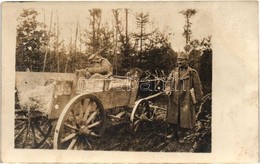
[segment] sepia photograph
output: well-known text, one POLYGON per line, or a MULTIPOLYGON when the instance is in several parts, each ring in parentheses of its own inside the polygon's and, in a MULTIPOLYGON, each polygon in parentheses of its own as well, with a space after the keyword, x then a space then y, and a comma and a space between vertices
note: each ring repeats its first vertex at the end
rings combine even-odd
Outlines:
POLYGON ((193 8, 179 8, 174 7, 159 13, 154 9, 116 8, 97 8, 85 7, 83 11, 58 8, 40 8, 23 8, 17 18, 16 36, 15 117, 15 148, 33 149, 65 149, 135 151, 170 152, 211 152, 211 105, 212 61, 211 26, 205 26, 205 20, 200 19, 199 15, 209 14, 209 12, 193 8), (160 21, 160 17, 176 18, 178 25, 166 19, 160 21))
MULTIPOLYGON (((225 162, 244 155, 246 161, 256 159, 258 150, 250 152, 257 143, 257 101, 258 86, 250 80, 237 81, 237 85, 241 84, 241 91, 250 93, 243 96, 231 89, 236 83, 231 78, 237 79, 252 67, 253 73, 257 78, 257 65, 249 63, 256 62, 258 47, 258 34, 257 3, 251 2, 155 2, 104 2, 90 1, 88 2, 10 2, 2 4, 4 18, 3 23, 3 52, 9 52, 3 56, 3 77, 9 85, 6 100, 2 106, 10 106, 8 115, 2 113, 2 118, 6 116, 8 132, 2 136, 2 143, 6 135, 9 139, 3 145, 12 151, 20 154, 33 152, 34 156, 20 161, 37 161, 34 153, 42 152, 41 160, 47 154, 56 157, 38 161, 64 162, 68 161, 85 161, 82 154, 97 154, 108 153, 128 153, 129 157, 119 161, 130 161, 137 155, 135 162, 145 153, 150 156, 161 157, 162 163, 171 154, 177 154, 176 161, 171 158, 170 162, 186 161, 179 154, 198 157, 192 162, 199 161, 199 155, 205 156, 205 161, 211 161, 221 156, 221 149, 228 152, 225 162), (241 109, 234 107, 243 102, 252 102, 247 107, 252 109, 247 119, 252 121, 241 126, 241 109), (244 41, 244 51, 252 51, 246 64, 241 64, 241 69, 237 69, 244 58, 239 56, 240 39, 244 41), (248 137, 252 139, 232 140, 236 135, 244 132, 251 127, 255 129, 248 137), (245 40, 241 39, 243 29, 249 29, 245 40), (239 147, 236 152, 224 147, 232 148, 233 143, 239 147), (72 153, 84 160, 78 160, 71 156, 63 156, 72 153), (243 87, 246 82, 251 83, 249 88, 243 87), (13 78, 8 82, 7 73, 13 78), (244 7, 242 14, 235 15, 244 7), (247 145, 243 140, 249 140, 247 145), (250 23, 243 23, 243 19, 250 23), (8 15, 12 21, 7 20, 8 15), (235 130, 240 128, 241 132, 235 130), (234 46, 239 48, 234 50, 234 46)), ((10 162, 10 153, 5 150, 3 154, 10 162)), ((105 162, 110 162, 116 160, 116 156, 105 162)), ((159 157, 152 162, 160 162, 159 157)))

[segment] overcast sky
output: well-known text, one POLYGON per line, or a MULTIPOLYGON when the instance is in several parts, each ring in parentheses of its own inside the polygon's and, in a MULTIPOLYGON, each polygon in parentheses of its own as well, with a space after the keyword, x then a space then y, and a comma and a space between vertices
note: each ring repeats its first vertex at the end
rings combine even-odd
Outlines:
POLYGON ((23 8, 32 7, 41 13, 38 18, 43 21, 43 12, 45 9, 45 17, 47 26, 49 26, 49 22, 51 14, 52 9, 54 13, 53 18, 53 22, 57 21, 56 20, 56 15, 58 12, 61 31, 61 37, 68 43, 72 34, 74 38, 75 32, 76 19, 77 15, 79 15, 81 27, 83 29, 89 28, 89 9, 96 8, 100 8, 102 11, 102 22, 108 22, 109 25, 112 26, 112 9, 122 8, 120 14, 123 18, 125 15, 124 8, 129 8, 129 31, 130 33, 136 30, 136 24, 134 14, 138 12, 150 13, 150 19, 155 23, 155 27, 159 27, 161 31, 166 28, 170 28, 169 32, 173 33, 170 39, 172 46, 176 51, 183 50, 183 46, 185 45, 185 40, 183 36, 182 37, 184 22, 184 16, 178 12, 185 10, 189 8, 195 9, 198 11, 196 15, 191 18, 193 35, 192 38, 201 39, 208 36, 208 35, 212 35, 212 21, 210 8, 208 8, 208 5, 203 5, 198 2, 180 2, 182 3, 176 2, 126 2, 83 2, 65 3, 57 2, 50 5, 47 3, 33 3, 19 8, 21 12, 23 8))

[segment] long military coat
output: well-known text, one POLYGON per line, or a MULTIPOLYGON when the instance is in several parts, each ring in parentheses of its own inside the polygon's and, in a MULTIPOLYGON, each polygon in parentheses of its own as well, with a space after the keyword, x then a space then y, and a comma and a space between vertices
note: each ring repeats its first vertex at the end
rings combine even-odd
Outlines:
POLYGON ((194 93, 195 97, 195 101, 200 101, 202 98, 202 89, 200 79, 197 72, 193 69, 189 67, 181 72, 180 71, 179 67, 178 67, 171 72, 169 76, 166 84, 166 88, 171 89, 171 94, 169 97, 169 104, 166 117, 166 120, 171 123, 178 124, 180 127, 185 128, 191 128, 195 125, 195 121, 196 119, 195 112, 194 103, 192 99, 192 92, 194 93))

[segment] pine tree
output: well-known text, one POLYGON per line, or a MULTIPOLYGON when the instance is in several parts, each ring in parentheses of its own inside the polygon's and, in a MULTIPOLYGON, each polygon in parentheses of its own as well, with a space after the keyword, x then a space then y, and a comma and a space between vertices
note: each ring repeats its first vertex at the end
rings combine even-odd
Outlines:
POLYGON ((16 41, 16 70, 19 71, 25 71, 26 69, 30 69, 30 71, 42 71, 43 64, 44 58, 44 44, 45 44, 47 39, 48 39, 47 33, 44 28, 44 24, 43 23, 38 21, 37 17, 39 14, 36 10, 32 9, 24 9, 21 13, 18 18, 17 34, 16 41))

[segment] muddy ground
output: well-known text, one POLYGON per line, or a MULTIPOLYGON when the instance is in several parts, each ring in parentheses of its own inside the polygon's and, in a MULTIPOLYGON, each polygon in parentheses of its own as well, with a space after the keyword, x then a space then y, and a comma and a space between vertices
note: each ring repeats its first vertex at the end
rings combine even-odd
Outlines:
POLYGON ((108 146, 103 145, 104 150, 133 151, 159 152, 186 152, 190 151, 192 145, 189 143, 183 143, 181 144, 176 141, 171 141, 166 139, 165 135, 166 127, 165 123, 156 121, 152 122, 148 122, 141 127, 137 132, 133 134, 130 130, 129 132, 129 127, 127 123, 119 125, 114 126, 107 130, 106 133, 106 142, 112 144, 108 146))
MULTIPOLYGON (((98 146, 98 150, 113 151, 122 151, 155 152, 189 152, 192 147, 192 143, 180 143, 175 140, 167 140, 165 136, 166 124, 160 121, 155 121, 151 122, 146 122, 140 127, 136 133, 132 133, 129 122, 123 122, 115 125, 111 125, 107 127, 103 136, 102 141, 98 146)), ((52 149, 52 145, 53 139, 54 129, 50 136, 40 149, 52 149)))
MULTIPOLYGON (((186 138, 184 143, 180 143, 175 140, 166 140, 167 123, 164 121, 163 117, 166 113, 159 113, 156 118, 152 121, 148 121, 142 124, 135 133, 131 130, 130 123, 130 119, 124 119, 124 121, 115 122, 108 119, 106 128, 102 138, 101 142, 95 146, 97 150, 112 151, 126 151, 147 152, 211 152, 211 112, 204 112, 200 119, 205 121, 202 123, 204 124, 203 129, 198 131, 198 124, 194 129, 187 131, 184 136, 186 138), (196 145, 196 150, 194 151, 194 145, 196 145)), ((53 149, 53 138, 55 127, 56 122, 53 122, 54 127, 48 138, 44 144, 39 149, 53 149)), ((203 108, 211 111, 211 101, 206 101, 202 107, 203 108)), ((157 103, 152 105, 158 105, 157 103)))
MULTIPOLYGON (((107 119, 107 125, 101 142, 98 146, 97 150, 114 151, 127 151, 160 152, 188 152, 191 150, 193 143, 188 142, 184 143, 179 143, 174 140, 166 140, 166 131, 167 125, 164 119, 166 111, 156 111, 156 118, 152 121, 148 121, 141 124, 137 131, 133 133, 130 126, 130 114, 133 109, 120 109, 123 110, 127 110, 129 115, 127 118, 127 116, 121 121, 116 122, 108 118, 107 119)), ((167 100, 165 97, 160 97, 157 100, 150 104, 151 105, 163 107, 165 108, 167 100)), ((51 149, 52 147, 53 137, 54 129, 47 141, 42 147, 43 148, 51 149)), ((114 112, 115 110, 111 110, 114 112)))

